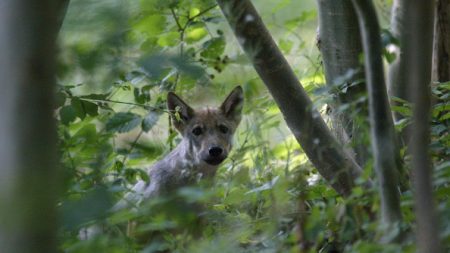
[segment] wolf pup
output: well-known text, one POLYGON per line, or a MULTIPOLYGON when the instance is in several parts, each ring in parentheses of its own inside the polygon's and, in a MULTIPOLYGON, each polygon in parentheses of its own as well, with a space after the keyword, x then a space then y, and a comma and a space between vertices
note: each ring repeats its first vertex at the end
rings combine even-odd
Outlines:
POLYGON ((182 136, 182 139, 178 146, 162 159, 154 164, 148 171, 150 182, 139 181, 133 188, 134 192, 141 195, 136 201, 144 200, 153 196, 157 196, 167 194, 181 187, 193 184, 203 178, 212 178, 215 174, 219 164, 227 157, 232 147, 232 139, 235 131, 241 119, 241 115, 243 104, 243 89, 238 85, 228 96, 218 108, 206 108, 198 110, 194 110, 179 97, 175 93, 169 92, 167 99, 167 105, 174 126, 182 136))
MULTIPOLYGON (((194 184, 201 179, 209 179, 214 176, 219 164, 226 159, 232 147, 232 139, 235 131, 240 122, 243 103, 243 89, 238 85, 227 97, 219 107, 194 110, 173 92, 168 92, 167 104, 173 124, 182 136, 181 142, 169 154, 149 168, 148 173, 151 182, 139 181, 128 194, 112 208, 113 212, 124 208, 135 207, 148 198, 169 194, 181 187, 194 184)), ((98 224, 79 230, 79 238, 85 240, 101 233, 103 229, 98 224)))

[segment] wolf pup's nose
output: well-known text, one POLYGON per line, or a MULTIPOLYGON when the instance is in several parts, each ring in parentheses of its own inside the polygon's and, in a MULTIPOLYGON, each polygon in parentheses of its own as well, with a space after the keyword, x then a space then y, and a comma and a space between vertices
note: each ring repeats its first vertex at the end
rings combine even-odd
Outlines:
POLYGON ((221 155, 223 151, 222 148, 218 147, 212 147, 209 149, 209 153, 211 157, 217 157, 221 155))

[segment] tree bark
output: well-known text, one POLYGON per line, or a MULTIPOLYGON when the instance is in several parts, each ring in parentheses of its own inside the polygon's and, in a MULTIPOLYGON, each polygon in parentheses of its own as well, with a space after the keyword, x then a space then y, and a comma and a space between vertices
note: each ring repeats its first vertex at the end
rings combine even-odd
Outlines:
POLYGON ((311 101, 284 57, 273 40, 254 7, 249 0, 216 0, 235 34, 241 46, 278 105, 290 129, 311 161, 320 173, 333 187, 340 194, 346 196, 350 194, 353 183, 353 178, 360 173, 360 168, 349 154, 345 153, 326 125, 319 113, 314 109, 311 101))
POLYGON ((55 66, 54 58, 56 34, 56 2, 51 0, 34 1, 16 0, 3 0, 0 5, 0 77, 1 81, 0 104, 0 201, 1 205, 0 212, 0 244, 2 253, 56 252, 56 201, 58 189, 58 172, 56 168, 56 130, 53 115, 53 102, 55 66))
POLYGON ((402 220, 398 186, 398 171, 399 151, 397 148, 395 132, 385 84, 382 57, 382 50, 379 26, 375 9, 371 0, 352 0, 358 16, 359 25, 363 40, 366 79, 369 96, 369 111, 371 130, 372 151, 374 156, 375 166, 379 183, 379 189, 381 197, 382 224, 389 228, 402 220))
MULTIPOLYGON (((408 0, 394 0, 392 9, 391 20, 391 32, 398 44, 392 45, 393 53, 395 53, 396 59, 389 65, 388 74, 388 82, 389 94, 395 97, 400 98, 406 101, 410 101, 408 95, 409 86, 406 81, 407 69, 407 62, 403 60, 403 56, 404 52, 402 39, 401 37, 401 33, 404 29, 404 25, 405 7, 408 3, 408 0)), ((394 111, 394 117, 397 122, 405 117, 401 114, 394 111)), ((393 106, 399 103, 392 101, 393 106)), ((407 138, 406 134, 404 137, 407 138)))
POLYGON ((432 80, 439 82, 445 82, 450 81, 450 0, 438 0, 436 7, 435 30, 434 41, 433 64, 433 76, 432 80))
POLYGON ((433 31, 434 1, 412 1, 405 6, 406 12, 404 26, 404 31, 401 33, 402 41, 409 42, 404 44, 404 59, 408 64, 408 69, 406 79, 407 83, 410 85, 411 97, 413 104, 413 121, 411 129, 411 141, 409 145, 412 158, 413 176, 417 225, 416 233, 419 252, 441 252, 439 240, 439 226, 434 208, 432 182, 432 168, 429 153, 430 136, 429 135, 430 129, 429 125, 430 117, 430 88, 432 65, 433 31))
POLYGON ((351 140, 356 160, 360 166, 364 166, 368 158, 368 143, 364 142, 365 136, 367 111, 367 107, 366 103, 358 104, 358 108, 354 108, 342 112, 338 112, 338 108, 345 104, 355 103, 360 97, 366 95, 365 83, 361 81, 364 79, 363 64, 360 63, 359 57, 362 53, 362 47, 360 34, 355 11, 350 0, 336 0, 332 1, 324 0, 318 0, 319 26, 319 32, 318 45, 322 55, 325 76, 327 84, 333 90, 339 87, 347 90, 339 92, 332 106, 333 129, 338 139, 344 144, 350 139, 351 140), (354 121, 358 121, 357 125, 354 121))

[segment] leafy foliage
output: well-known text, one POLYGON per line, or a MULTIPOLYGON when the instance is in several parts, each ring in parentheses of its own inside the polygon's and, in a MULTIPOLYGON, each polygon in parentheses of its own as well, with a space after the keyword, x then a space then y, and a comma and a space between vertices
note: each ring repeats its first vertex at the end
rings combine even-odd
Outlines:
MULTIPOLYGON (((72 2, 61 33, 61 51, 59 56, 58 125, 61 155, 65 173, 65 193, 58 205, 63 218, 60 233, 61 250, 67 252, 156 252, 165 250, 175 252, 297 252, 301 246, 305 252, 330 252, 334 249, 349 252, 414 252, 414 238, 410 237, 414 221, 412 193, 408 188, 402 193, 403 231, 392 231, 391 237, 404 232, 407 238, 403 244, 377 245, 379 226, 376 215, 379 211, 377 192, 364 184, 374 177, 371 164, 367 164, 350 199, 343 199, 319 176, 283 123, 279 111, 234 41, 214 0, 148 0, 144 1, 118 0, 97 2, 84 0, 72 2), (133 209, 114 211, 110 208, 125 195, 138 180, 149 181, 145 170, 178 142, 179 138, 168 122, 165 100, 166 91, 174 91, 199 104, 211 104, 230 90, 237 82, 243 85, 246 101, 244 115, 233 151, 220 168, 214 182, 204 182, 195 187, 181 188, 175 195, 152 199, 133 209), (78 239, 79 229, 100 224, 105 230, 95 238, 84 241, 78 239)), ((331 97, 347 90, 337 83, 335 91, 325 89, 318 51, 304 50, 313 46, 316 15, 314 1, 288 1, 255 1, 279 45, 294 66, 306 89, 315 100, 318 109, 325 108, 331 97)), ((434 85, 433 93, 437 100, 433 110, 432 152, 435 168, 434 181, 439 209, 442 213, 450 209, 450 165, 446 159, 450 153, 448 96, 450 83, 434 85)), ((442 235, 446 246, 450 248, 450 218, 442 214, 442 235)), ((398 122, 399 132, 409 124, 410 106, 406 104, 393 109, 408 116, 404 122, 398 122)), ((360 99, 337 110, 353 112, 364 99, 360 99)))

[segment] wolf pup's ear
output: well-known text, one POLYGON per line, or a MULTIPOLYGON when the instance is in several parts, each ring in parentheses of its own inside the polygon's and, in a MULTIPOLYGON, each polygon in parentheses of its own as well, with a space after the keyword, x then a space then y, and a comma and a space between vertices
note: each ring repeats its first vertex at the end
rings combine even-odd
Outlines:
POLYGON ((243 90, 241 86, 237 86, 227 97, 220 107, 220 108, 225 115, 232 120, 238 125, 241 119, 243 104, 244 97, 243 96, 243 90))
POLYGON ((184 127, 189 120, 194 116, 194 110, 188 105, 179 97, 174 93, 173 92, 169 92, 167 96, 167 106, 170 113, 172 122, 175 127, 178 131, 183 132, 184 127))

